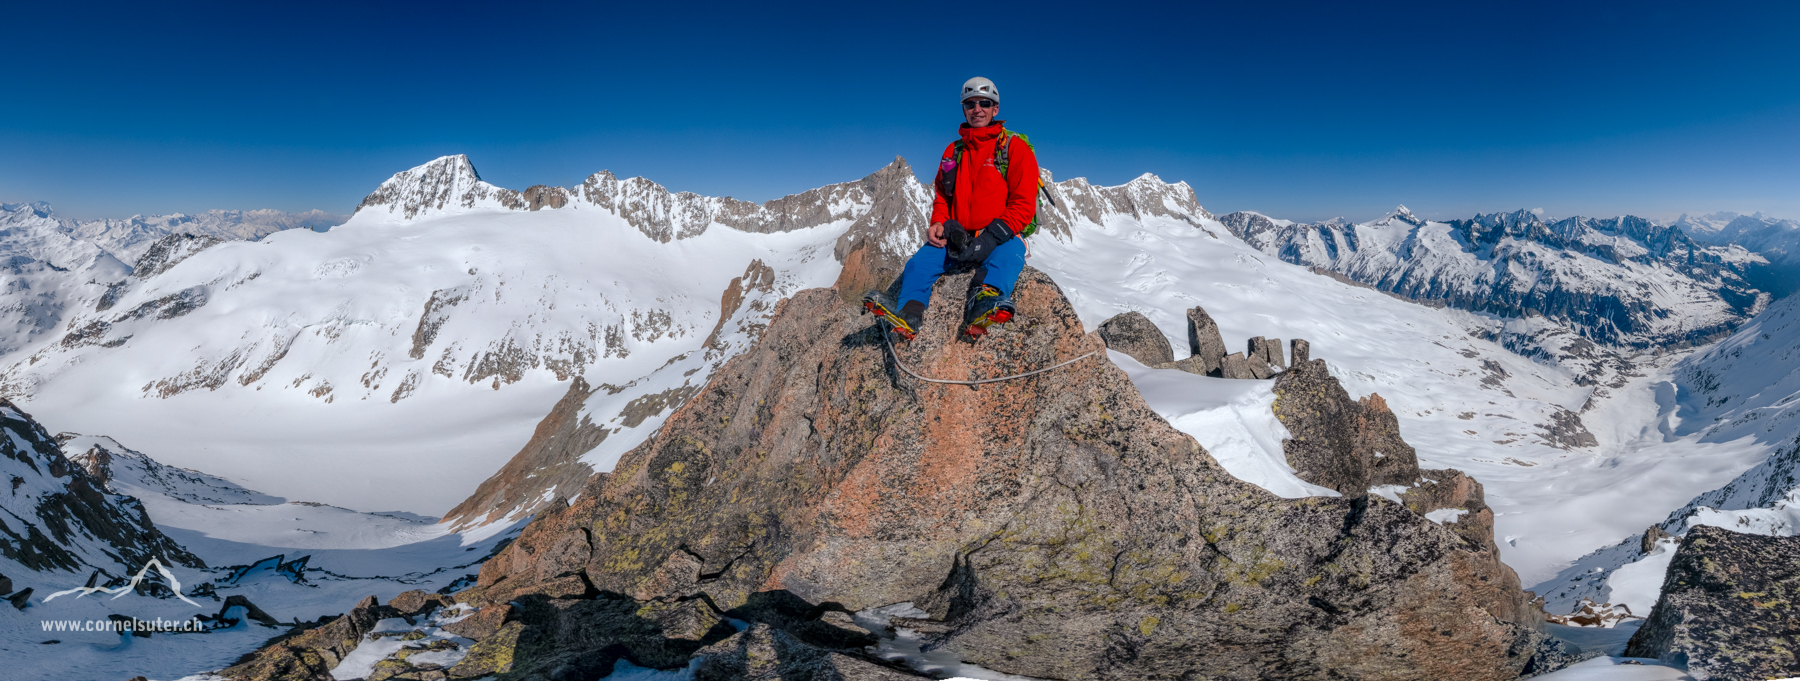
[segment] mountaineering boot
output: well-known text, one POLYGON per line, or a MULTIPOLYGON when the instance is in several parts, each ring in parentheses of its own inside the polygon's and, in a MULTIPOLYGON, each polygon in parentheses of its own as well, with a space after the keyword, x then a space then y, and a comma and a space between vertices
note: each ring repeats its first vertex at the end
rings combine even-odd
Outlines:
POLYGON ((862 301, 865 312, 887 321, 894 334, 904 341, 911 341, 916 334, 922 320, 924 306, 917 301, 912 301, 902 310, 890 296, 879 290, 871 290, 863 297, 862 301))
POLYGON ((993 286, 984 284, 970 297, 966 308, 964 333, 972 337, 983 336, 991 326, 1010 322, 1016 314, 1012 301, 993 286))

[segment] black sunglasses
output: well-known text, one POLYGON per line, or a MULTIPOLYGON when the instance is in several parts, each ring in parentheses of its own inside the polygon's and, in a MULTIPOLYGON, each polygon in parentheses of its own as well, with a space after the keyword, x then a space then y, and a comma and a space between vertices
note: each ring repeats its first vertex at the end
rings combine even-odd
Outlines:
POLYGON ((979 105, 982 108, 997 108, 997 103, 990 100, 982 99, 974 99, 963 101, 963 108, 968 109, 974 108, 979 105))

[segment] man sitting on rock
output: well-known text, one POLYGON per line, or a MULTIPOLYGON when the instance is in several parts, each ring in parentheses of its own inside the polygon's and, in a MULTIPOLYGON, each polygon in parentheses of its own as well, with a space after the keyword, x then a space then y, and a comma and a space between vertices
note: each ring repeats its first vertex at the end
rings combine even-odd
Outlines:
POLYGON ((1024 265, 1027 249, 1019 234, 1036 219, 1039 171, 1033 148, 1023 136, 1006 130, 1002 120, 996 120, 1000 98, 996 86, 987 78, 977 76, 964 83, 960 97, 966 122, 960 128, 960 139, 946 147, 935 181, 936 195, 925 243, 907 263, 902 274, 898 303, 881 291, 870 291, 864 298, 865 309, 888 320, 896 336, 908 341, 918 332, 935 282, 948 271, 975 270, 965 308, 965 333, 980 337, 991 325, 1009 322, 1015 314, 1011 294, 1024 265))

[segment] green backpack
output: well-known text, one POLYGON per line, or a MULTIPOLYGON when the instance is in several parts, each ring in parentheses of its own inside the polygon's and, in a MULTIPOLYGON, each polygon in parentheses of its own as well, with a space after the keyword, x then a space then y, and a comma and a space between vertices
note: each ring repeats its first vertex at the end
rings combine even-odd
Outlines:
MULTIPOLYGON (((1035 147, 1026 135, 1003 129, 996 143, 995 165, 1003 178, 1007 178, 1009 162, 1010 139, 1015 137, 1024 142, 1035 153, 1035 147)), ((1033 220, 1018 233, 1021 238, 1032 236, 1038 230, 1042 208, 1040 203, 1040 209, 1034 213, 1033 220)), ((962 162, 962 158, 966 149, 966 142, 959 139, 953 146, 950 157, 946 157, 943 161, 950 161, 953 157, 959 167, 962 162)), ((1056 205, 1047 190, 1047 185, 1040 175, 1038 182, 1039 194, 1053 209, 1056 205)), ((944 186, 940 184, 940 192, 949 197, 952 192, 943 192, 944 186)), ((947 186, 954 188, 953 175, 947 186)))

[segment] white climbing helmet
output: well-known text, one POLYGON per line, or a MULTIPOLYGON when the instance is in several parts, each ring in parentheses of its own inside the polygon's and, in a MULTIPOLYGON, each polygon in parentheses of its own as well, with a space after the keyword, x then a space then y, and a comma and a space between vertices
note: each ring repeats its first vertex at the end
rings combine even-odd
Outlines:
POLYGON ((986 98, 992 100, 996 105, 1000 103, 999 91, 992 81, 984 77, 975 77, 966 81, 962 87, 961 101, 966 101, 972 98, 986 98))

